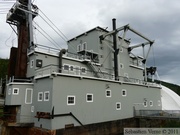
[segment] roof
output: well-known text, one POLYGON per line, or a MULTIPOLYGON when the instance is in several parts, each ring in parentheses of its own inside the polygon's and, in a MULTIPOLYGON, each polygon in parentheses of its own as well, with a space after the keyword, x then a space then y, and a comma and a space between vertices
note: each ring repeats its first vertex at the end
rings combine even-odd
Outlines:
POLYGON ((66 42, 69 42, 78 38, 84 35, 96 30, 101 30, 108 33, 109 31, 101 27, 98 26, 94 28, 89 30, 90 31, 87 31, 69 40, 66 42))
MULTIPOLYGON (((78 38, 91 32, 96 30, 100 30, 105 32, 108 33, 109 31, 99 26, 98 26, 94 28, 89 30, 90 31, 87 31, 69 40, 66 42, 70 42, 78 38)), ((129 40, 123 39, 127 42, 131 42, 129 40)), ((121 40, 123 38, 119 36, 118 36, 121 40)))

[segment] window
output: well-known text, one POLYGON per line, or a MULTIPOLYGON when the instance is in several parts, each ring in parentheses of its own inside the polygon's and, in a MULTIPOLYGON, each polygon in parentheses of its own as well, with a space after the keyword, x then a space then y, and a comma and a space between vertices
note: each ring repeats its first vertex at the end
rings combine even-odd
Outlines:
POLYGON ((67 105, 75 105, 75 96, 67 96, 67 105))
POLYGON ((153 104, 153 101, 149 101, 149 104, 152 108, 153 104))
POLYGON ((82 74, 86 74, 87 71, 85 67, 81 67, 81 70, 82 74))
POLYGON ((134 83, 140 84, 139 83, 140 80, 139 79, 134 79, 134 83))
POLYGON ((158 106, 161 106, 161 102, 162 101, 158 100, 158 106))
POLYGON ((70 71, 74 72, 72 71, 74 71, 74 66, 72 65, 69 66, 70 71))
POLYGON ((43 101, 43 92, 39 92, 38 95, 38 101, 43 101))
POLYGON ((25 103, 28 104, 32 104, 32 99, 33 93, 33 89, 27 88, 26 90, 25 99, 25 103))
POLYGON ((33 68, 34 66, 34 60, 31 60, 30 63, 30 68, 33 68))
POLYGON ((8 95, 11 95, 11 88, 9 88, 8 93, 8 95))
POLYGON ((13 95, 18 95, 19 93, 19 88, 13 88, 13 95))
POLYGON ((111 76, 112 81, 113 80, 115 79, 115 75, 113 73, 111 76))
POLYGON ((106 90, 106 97, 111 97, 111 90, 106 90))
POLYGON ((86 101, 89 102, 93 102, 93 94, 88 93, 87 95, 86 93, 86 101))
POLYGON ((50 96, 49 98, 50 94, 49 91, 45 91, 47 92, 44 92, 44 101, 49 101, 49 100, 50 96))
POLYGON ((119 49, 120 52, 123 52, 123 48, 121 46, 119 49))
POLYGON ((144 101, 143 105, 144 103, 144 107, 147 107, 147 101, 144 101))
POLYGON ((121 62, 120 64, 120 68, 123 69, 124 67, 124 66, 121 62))
POLYGON ((78 52, 81 51, 81 45, 80 43, 77 47, 77 50, 78 52))
POLYGON ((76 74, 79 75, 80 75, 80 66, 76 66, 76 74))
POLYGON ((64 70, 69 70, 69 65, 65 64, 64 64, 63 68, 64 66, 64 70))
POLYGON ((127 94, 126 90, 124 88, 122 91, 122 96, 126 96, 127 94))
POLYGON ((142 66, 142 60, 138 60, 138 65, 141 66, 142 66))
POLYGON ((31 106, 31 112, 34 112, 34 106, 31 106))
POLYGON ((82 45, 83 50, 87 50, 87 42, 84 42, 82 45))
POLYGON ((128 78, 129 78, 128 75, 128 73, 124 73, 124 76, 128 78))
POLYGON ((37 67, 41 68, 42 66, 42 62, 44 62, 40 59, 36 59, 36 67, 37 67))
POLYGON ((117 102, 116 105, 116 110, 121 110, 121 102, 117 102))

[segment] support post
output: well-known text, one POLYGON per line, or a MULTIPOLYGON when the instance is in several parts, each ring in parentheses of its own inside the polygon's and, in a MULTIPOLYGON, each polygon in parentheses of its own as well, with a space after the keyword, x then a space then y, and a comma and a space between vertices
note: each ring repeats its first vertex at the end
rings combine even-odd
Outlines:
MULTIPOLYGON (((31 48, 32 47, 34 51, 33 35, 33 31, 32 20, 33 20, 32 15, 31 13, 27 13, 28 15, 28 21, 27 19, 28 23, 27 21, 28 26, 29 36, 29 47, 31 48)), ((33 10, 31 8, 31 0, 28 0, 28 11, 29 11, 33 10)))
POLYGON ((145 47, 144 49, 145 46, 143 44, 142 48, 143 46, 143 53, 144 61, 143 59, 144 69, 144 81, 147 82, 147 76, 146 65, 145 52, 145 47))

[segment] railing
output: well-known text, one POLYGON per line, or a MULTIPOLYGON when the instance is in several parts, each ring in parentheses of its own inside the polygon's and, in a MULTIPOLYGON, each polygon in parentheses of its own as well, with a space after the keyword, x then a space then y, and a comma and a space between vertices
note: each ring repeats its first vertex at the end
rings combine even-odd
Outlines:
POLYGON ((73 53, 69 52, 68 51, 66 56, 70 57, 71 58, 82 60, 91 60, 91 57, 86 55, 78 54, 73 53))
POLYGON ((54 72, 60 72, 58 71, 59 69, 57 65, 48 65, 46 66, 45 66, 41 68, 36 70, 35 75, 36 76, 44 76, 48 74, 48 75, 53 73, 54 72))
MULTIPOLYGON (((46 46, 45 45, 35 44, 36 45, 32 46, 28 49, 28 53, 30 53, 30 52, 35 50, 36 51, 45 52, 43 53, 48 53, 52 54, 59 55, 60 49, 55 48, 46 46)), ((91 60, 91 57, 86 55, 72 53, 70 52, 66 52, 65 56, 76 59, 81 60, 91 60)))
POLYGON ((57 48, 50 47, 43 45, 38 44, 34 44, 34 46, 32 46, 28 49, 28 53, 31 53, 29 52, 36 50, 34 51, 39 51, 47 53, 56 54, 56 55, 59 54, 60 50, 61 49, 55 49, 57 48))
POLYGON ((23 78, 17 78, 13 76, 11 77, 10 77, 8 81, 7 82, 7 83, 16 82, 31 82, 32 80, 31 79, 23 78))
POLYGON ((134 113, 135 117, 167 117, 176 118, 180 118, 180 110, 134 110, 135 112, 134 113))
MULTIPOLYGON (((114 80, 114 75, 104 72, 100 71, 102 72, 97 71, 87 70, 87 68, 84 72, 82 69, 76 67, 70 68, 69 66, 69 68, 65 70, 63 65, 62 68, 59 68, 58 65, 48 65, 46 66, 36 70, 35 74, 36 78, 37 76, 40 77, 48 75, 51 75, 53 73, 59 73, 60 69, 61 70, 63 74, 74 75, 80 76, 95 77, 97 73, 98 75, 99 73, 99 77, 96 78, 99 78, 111 80, 114 80)), ((143 80, 132 78, 125 77, 123 76, 119 76, 119 81, 124 82, 135 84, 143 85, 148 86, 153 86, 157 87, 161 85, 151 82, 146 82, 143 80)))
POLYGON ((146 81, 134 78, 131 78, 123 76, 119 76, 119 80, 125 82, 130 82, 130 83, 143 85, 150 86, 155 86, 156 87, 161 85, 156 83, 150 82, 146 82, 146 81))
MULTIPOLYGON (((27 5, 24 5, 22 4, 17 0, 16 1, 12 7, 9 11, 6 18, 8 21, 10 19, 11 21, 10 17, 11 19, 11 15, 15 13, 17 16, 18 14, 14 11, 19 10, 26 12, 29 12, 33 14, 33 15, 37 15, 38 14, 38 10, 37 6, 36 6, 32 4, 32 10, 31 8, 32 11, 31 12, 26 9, 28 9, 27 5)), ((18 15, 21 17, 22 17, 20 14, 18 15)), ((18 17, 15 18, 18 19, 18 17)))
POLYGON ((130 65, 134 65, 133 66, 142 68, 143 66, 142 61, 140 64, 140 61, 136 60, 134 61, 130 61, 130 65))

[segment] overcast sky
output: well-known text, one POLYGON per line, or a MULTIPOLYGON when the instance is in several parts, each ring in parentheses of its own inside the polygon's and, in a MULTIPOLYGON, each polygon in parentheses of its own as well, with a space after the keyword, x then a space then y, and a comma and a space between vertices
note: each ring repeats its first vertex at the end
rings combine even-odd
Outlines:
MULTIPOLYGON (((150 54, 150 59, 147 61, 150 63, 155 63, 155 66, 157 66, 159 76, 162 80, 177 84, 180 84, 180 74, 179 70, 180 66, 180 52, 179 54, 180 48, 180 0, 64 0, 34 0, 34 4, 36 4, 53 22, 69 39, 73 37, 97 26, 103 27, 104 28, 108 27, 108 31, 112 29, 111 24, 112 17, 117 19, 117 27, 119 27, 126 24, 130 24, 133 28, 139 31, 151 39, 155 41, 153 49, 150 54)), ((6 19, 5 14, 0 14, 0 58, 9 58, 9 51, 11 46, 17 46, 16 37, 9 25, 5 23, 6 19)), ((37 17, 35 20, 36 23, 53 36, 54 40, 63 44, 66 44, 56 35, 51 34, 51 30, 43 23, 41 18, 37 17)), ((39 32, 35 31, 35 41, 42 44, 46 44, 46 41, 39 38, 38 40, 38 33, 39 32)), ((3 8, 10 8, 11 4, 2 5, 2 1, 4 0, 0 0, 0 13, 2 13, 3 8)))

